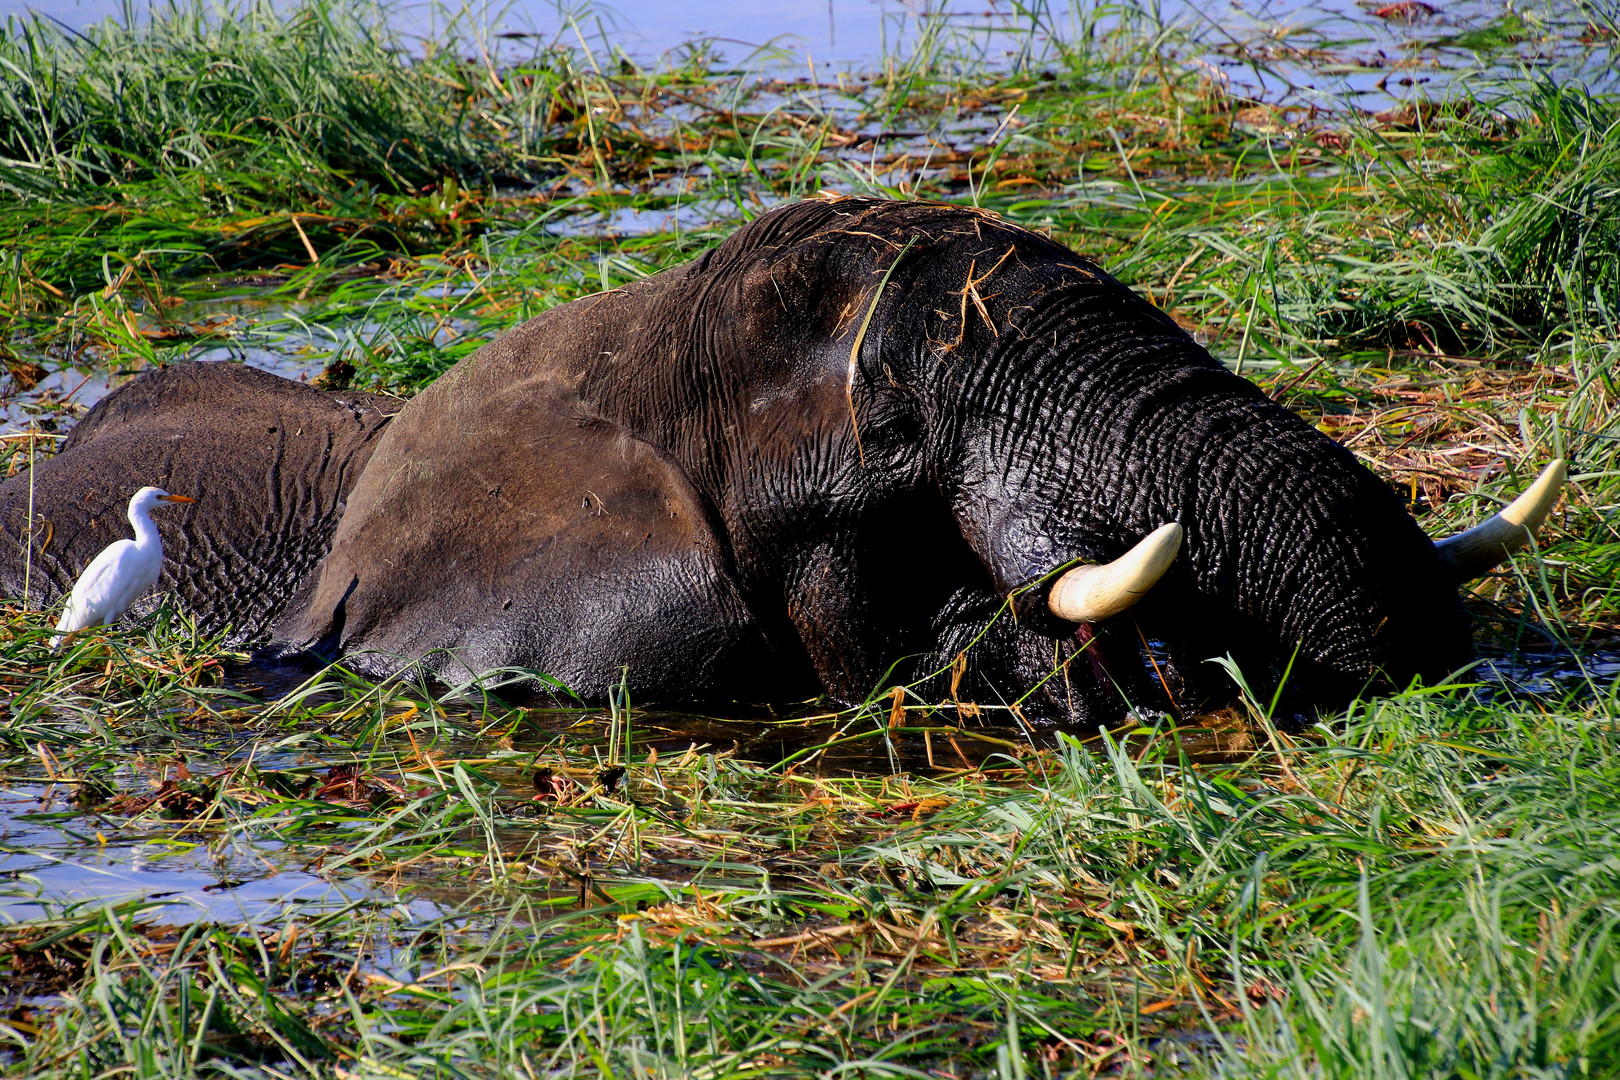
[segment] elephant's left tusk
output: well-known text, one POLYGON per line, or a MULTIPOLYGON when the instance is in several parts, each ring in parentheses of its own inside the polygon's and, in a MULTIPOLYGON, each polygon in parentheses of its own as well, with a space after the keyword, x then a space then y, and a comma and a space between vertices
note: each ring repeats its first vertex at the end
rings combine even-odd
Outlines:
POLYGON ((1053 586, 1049 599, 1050 610, 1060 618, 1074 622, 1098 622, 1123 612, 1140 600, 1163 576, 1178 552, 1184 536, 1183 527, 1176 523, 1168 523, 1156 529, 1121 557, 1106 565, 1084 565, 1068 570, 1053 586))
POLYGON ((1542 524, 1559 497, 1566 477, 1565 459, 1554 459, 1529 488, 1508 506, 1484 522, 1459 534, 1435 541, 1435 548, 1443 564, 1459 583, 1479 577, 1504 561, 1513 550, 1524 545, 1542 524))

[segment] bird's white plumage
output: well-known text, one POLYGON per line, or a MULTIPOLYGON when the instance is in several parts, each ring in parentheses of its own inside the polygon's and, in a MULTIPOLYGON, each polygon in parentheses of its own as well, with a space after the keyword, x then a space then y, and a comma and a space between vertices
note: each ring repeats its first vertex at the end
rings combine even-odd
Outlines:
POLYGON ((161 541, 150 515, 152 510, 166 503, 193 502, 189 497, 171 495, 159 488, 146 486, 136 493, 129 503, 128 516, 135 531, 135 538, 116 541, 98 554, 81 575, 72 589, 50 645, 54 650, 66 634, 94 626, 110 624, 122 616, 136 599, 156 584, 161 573, 163 554, 161 541))

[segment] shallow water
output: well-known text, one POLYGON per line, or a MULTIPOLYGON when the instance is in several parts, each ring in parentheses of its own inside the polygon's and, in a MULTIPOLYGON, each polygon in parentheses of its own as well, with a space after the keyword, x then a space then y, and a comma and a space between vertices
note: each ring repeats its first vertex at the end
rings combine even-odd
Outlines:
MULTIPOLYGON (((552 0, 500 0, 466 5, 474 24, 505 35, 519 50, 530 40, 617 49, 645 64, 676 58, 702 40, 724 62, 752 69, 767 68, 791 74, 866 69, 914 45, 921 19, 944 20, 965 48, 966 35, 978 35, 982 57, 993 63, 1047 48, 1045 35, 992 33, 1023 25, 1017 7, 1012 0, 905 0, 783 0, 769 5, 723 0, 690 0, 679 5, 638 0, 591 4, 560 4, 552 0)), ((1438 67, 1469 66, 1477 34, 1511 11, 1496 0, 1441 0, 1417 7, 1411 17, 1392 15, 1383 0, 1161 0, 1134 8, 1195 32, 1207 46, 1207 61, 1238 84, 1253 88, 1268 99, 1335 92, 1400 100, 1411 89, 1444 81, 1438 67), (1310 55, 1323 48, 1342 55, 1310 55)), ((0 0, 0 18, 37 11, 76 30, 106 19, 127 21, 126 0, 0 0)), ((1504 73, 1521 63, 1536 66, 1569 60, 1560 48, 1549 51, 1538 31, 1557 28, 1556 8, 1520 8, 1533 32, 1496 61, 1504 73)), ((1069 42, 1083 38, 1082 20, 1099 11, 1104 26, 1130 7, 1055 3, 1045 6, 1043 23, 1069 42)), ((412 36, 437 37, 445 19, 431 4, 397 5, 398 24, 412 36)), ((1589 57, 1594 72, 1607 68, 1605 50, 1589 57)))
MULTIPOLYGON (((45 418, 40 430, 65 433, 77 417, 127 380, 134 372, 96 366, 54 365, 46 359, 47 374, 29 390, 0 397, 0 434, 25 431, 36 418, 45 418)), ((271 348, 253 347, 236 350, 213 349, 208 352, 235 354, 192 357, 198 360, 232 360, 291 379, 306 382, 321 371, 320 363, 312 363, 291 348, 284 351, 271 348)))
MULTIPOLYGON (((73 905, 117 903, 139 899, 163 905, 154 917, 167 924, 199 920, 256 923, 279 922, 295 909, 302 918, 328 912, 358 901, 393 901, 393 892, 376 887, 361 874, 328 879, 306 871, 314 853, 250 839, 195 835, 183 827, 165 828, 144 820, 136 824, 73 807, 70 785, 29 783, 0 787, 0 922, 32 918, 73 905)), ((428 917, 437 910, 429 901, 414 900, 423 909, 412 913, 428 917)))
MULTIPOLYGON (((266 292, 261 294, 236 292, 222 297, 190 300, 166 311, 161 322, 136 305, 132 309, 137 327, 157 341, 195 338, 187 347, 163 353, 164 362, 236 362, 296 381, 310 382, 345 348, 377 336, 383 325, 369 317, 342 315, 321 317, 310 304, 266 292)), ((13 343, 16 353, 44 376, 22 388, 12 379, 0 380, 0 437, 33 429, 60 437, 95 403, 144 369, 139 358, 125 366, 104 362, 99 354, 85 353, 64 360, 60 354, 72 348, 42 353, 25 342, 13 343)), ((438 283, 424 286, 391 285, 392 298, 410 300, 415 293, 440 298, 458 296, 470 291, 468 286, 438 283)), ((466 331, 472 324, 454 317, 438 322, 438 339, 447 340, 466 331)))
MULTIPOLYGON (((296 306, 273 300, 238 294, 215 300, 192 301, 168 311, 162 325, 143 313, 136 315, 137 326, 155 333, 194 333, 198 339, 183 358, 204 361, 235 361, 299 381, 307 381, 321 371, 320 352, 336 342, 331 330, 289 321, 286 316, 296 313, 296 306)), ((41 430, 65 433, 79 415, 133 375, 135 370, 29 352, 25 346, 17 349, 23 359, 38 365, 45 373, 32 386, 21 390, 8 380, 0 389, 0 433, 19 432, 36 422, 41 430)))
MULTIPOLYGON (((293 844, 266 837, 281 815, 307 816, 322 805, 317 791, 293 803, 269 803, 256 812, 233 811, 232 824, 164 820, 150 811, 130 818, 111 801, 77 806, 74 783, 27 779, 0 785, 0 923, 39 917, 77 907, 136 902, 153 907, 143 918, 169 925, 197 921, 266 926, 331 914, 356 904, 375 909, 397 906, 401 920, 445 918, 477 892, 476 883, 429 869, 368 871, 358 865, 323 871, 321 860, 373 829, 382 816, 337 800, 317 815, 325 824, 293 844)), ((850 715, 811 711, 808 704, 797 718, 742 707, 730 718, 688 712, 656 711, 634 714, 632 728, 637 760, 653 749, 665 764, 691 752, 720 754, 765 767, 789 764, 798 776, 939 776, 986 768, 1015 781, 1025 768, 1042 769, 1030 746, 1053 746, 1055 731, 1030 732, 994 721, 961 723, 950 709, 907 718, 912 730, 891 732, 869 716, 850 726, 850 715)), ((458 738, 436 744, 446 763, 472 758, 485 778, 500 784, 496 836, 502 849, 522 852, 536 837, 534 769, 563 761, 581 778, 608 760, 610 719, 598 709, 529 709, 498 750, 477 740, 458 738)), ((1483 699, 1540 697, 1552 702, 1608 693, 1620 673, 1620 652, 1546 652, 1485 660, 1474 673, 1483 699)), ((305 725, 294 731, 226 736, 209 741, 212 754, 185 751, 197 777, 208 780, 247 762, 270 774, 311 776, 367 756, 359 747, 325 743, 319 729, 305 725)), ((1180 753, 1194 764, 1257 767, 1255 755, 1266 753, 1267 736, 1230 711, 1200 718, 1174 734, 1149 715, 1140 728, 1113 733, 1134 757, 1148 751, 1152 739, 1172 763, 1180 753)), ((228 671, 225 688, 270 702, 305 687, 314 673, 297 665, 243 666, 228 671)), ((105 777, 113 796, 149 795, 160 756, 139 769, 124 764, 105 777)), ((629 797, 652 808, 663 805, 658 791, 635 787, 629 797)), ((681 879, 688 866, 642 866, 644 873, 681 879)), ((474 719, 479 708, 446 703, 451 718, 474 719)), ((1073 732, 1096 753, 1105 753, 1100 734, 1073 732)), ((406 784, 405 776, 382 764, 380 774, 406 784)), ((469 833, 464 842, 481 851, 486 841, 469 833)), ((335 695, 304 698, 310 708, 335 695)))

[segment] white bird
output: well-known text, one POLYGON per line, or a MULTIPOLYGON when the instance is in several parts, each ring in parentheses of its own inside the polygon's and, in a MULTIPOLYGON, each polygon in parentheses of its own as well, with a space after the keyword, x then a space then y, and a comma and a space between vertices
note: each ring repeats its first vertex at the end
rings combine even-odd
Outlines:
POLYGON ((135 539, 119 539, 99 553, 78 579, 72 590, 49 647, 54 650, 64 637, 87 627, 111 624, 121 617, 138 597, 157 583, 161 572, 163 552, 159 534, 150 516, 152 510, 163 504, 188 503, 196 501, 189 497, 170 494, 160 488, 149 486, 138 490, 129 503, 128 518, 135 531, 135 539))

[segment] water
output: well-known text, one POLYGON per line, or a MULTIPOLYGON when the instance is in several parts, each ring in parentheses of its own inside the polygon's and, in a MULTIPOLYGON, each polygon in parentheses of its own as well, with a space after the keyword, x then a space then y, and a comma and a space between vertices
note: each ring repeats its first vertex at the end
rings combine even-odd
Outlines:
POLYGON ((178 829, 153 828, 149 822, 138 826, 73 809, 68 785, 22 784, 0 788, 0 882, 0 920, 28 919, 69 906, 120 903, 139 898, 162 908, 153 916, 168 924, 200 920, 255 923, 277 922, 293 907, 306 916, 336 910, 356 901, 393 901, 393 892, 380 890, 360 875, 329 880, 303 869, 314 857, 310 851, 296 852, 279 845, 235 837, 226 843, 178 829))
MULTIPOLYGON (((161 324, 143 313, 134 315, 137 328, 158 340, 165 334, 196 336, 196 343, 178 359, 240 362, 293 380, 308 381, 322 370, 322 355, 337 342, 333 330, 286 319, 297 307, 261 298, 237 295, 214 301, 192 302, 169 312, 161 324)), ((37 381, 23 388, 13 378, 0 385, 0 434, 21 432, 31 425, 41 432, 64 434, 81 414, 135 373, 134 369, 99 361, 99 357, 62 361, 53 356, 29 352, 24 343, 17 351, 33 365, 37 381)))
MULTIPOLYGON (((734 0, 698 0, 677 4, 632 0, 612 4, 572 5, 572 14, 545 0, 517 0, 509 4, 470 5, 493 30, 530 34, 575 45, 582 37, 594 43, 605 37, 628 54, 648 62, 691 41, 705 38, 716 39, 724 56, 741 63, 755 47, 771 44, 800 58, 813 56, 818 63, 863 64, 881 57, 885 31, 892 35, 928 5, 901 4, 887 0, 778 0, 770 5, 738 3, 734 0)), ((0 17, 35 11, 78 30, 107 18, 125 21, 123 0, 0 0, 0 17)), ((400 24, 411 33, 432 35, 436 21, 430 4, 400 4, 400 24)), ((975 17, 988 8, 999 6, 993 1, 963 7, 975 17)))
MULTIPOLYGON (((769 5, 723 0, 691 0, 678 4, 641 0, 565 5, 549 0, 482 1, 448 7, 472 12, 474 21, 495 33, 528 35, 545 42, 615 48, 640 62, 657 64, 702 41, 727 63, 753 68, 768 67, 794 74, 867 69, 913 44, 921 19, 944 20, 951 29, 979 35, 991 63, 1027 47, 1023 34, 982 34, 1027 25, 1017 9, 1041 10, 1041 5, 1016 5, 1010 0, 781 0, 769 5)), ((1411 8, 1412 17, 1391 16, 1380 0, 1221 0, 1213 3, 1163 0, 1147 6, 1166 24, 1182 25, 1205 43, 1210 65, 1265 99, 1343 93, 1400 99, 1419 86, 1434 89, 1442 68, 1469 62, 1487 33, 1511 11, 1496 0, 1444 0, 1411 8)), ((127 20, 126 0, 0 0, 0 17, 35 11, 77 30, 105 19, 127 20)), ((1547 31, 1578 30, 1585 20, 1529 6, 1523 10, 1524 39, 1509 48, 1508 64, 1543 65, 1560 58, 1547 50, 1547 31)), ((428 4, 397 5, 398 25, 413 36, 434 37, 444 21, 440 9, 428 4)), ((1049 3, 1045 25, 1070 41, 1085 33, 1076 13, 1104 5, 1049 3)), ((1045 48, 1046 34, 1036 33, 1033 44, 1038 54, 1045 48)), ((1601 49, 1592 59, 1600 71, 1608 55, 1601 49)))
MULTIPOLYGON (((362 747, 328 743, 320 724, 258 735, 252 728, 190 733, 200 743, 147 752, 102 774, 100 801, 78 804, 75 783, 19 778, 0 786, 0 923, 109 904, 140 903, 148 921, 179 925, 195 921, 266 926, 338 913, 350 907, 397 908, 400 919, 415 922, 450 916, 477 891, 477 879, 459 879, 442 858, 404 861, 372 871, 361 864, 326 868, 398 806, 368 809, 364 797, 328 786, 339 769, 370 756, 362 747), (186 820, 198 806, 174 804, 170 820, 146 805, 181 758, 190 761, 194 780, 228 788, 226 817, 216 822, 186 820), (234 782, 247 764, 302 791, 295 802, 263 801, 268 781, 234 782)), ((985 726, 958 726, 948 712, 912 721, 931 732, 888 732, 877 716, 856 724, 824 712, 798 721, 758 715, 720 718, 688 713, 650 712, 633 717, 635 753, 674 763, 689 751, 726 753, 763 766, 790 762, 803 775, 930 775, 968 769, 1003 768, 1026 756, 1030 733, 992 718, 985 726)), ((535 768, 563 768, 585 787, 608 759, 611 722, 597 710, 540 710, 527 713, 497 750, 462 734, 440 743, 440 770, 465 757, 499 787, 494 837, 509 859, 566 834, 595 833, 606 818, 570 822, 544 816, 548 807, 533 800, 535 768)), ((1486 661, 1478 671, 1481 698, 1599 694, 1620 672, 1620 654, 1598 653, 1580 659, 1562 651, 1486 661)), ((1235 710, 1197 718, 1171 742, 1191 761, 1204 764, 1250 762, 1259 739, 1235 710)), ((299 688, 311 675, 301 668, 246 668, 231 671, 227 688, 269 701, 299 688)), ((381 761, 361 772, 415 799, 428 766, 381 761)), ((680 814, 642 777, 629 795, 645 807, 680 814)), ((443 836, 447 849, 482 849, 486 838, 468 823, 461 838, 443 836)), ((448 701, 450 719, 473 731, 477 710, 448 701)), ((680 861, 642 871, 676 881, 691 874, 680 861)), ((1114 732, 1133 753, 1146 752, 1144 729, 1114 732)), ((566 899, 572 886, 558 878, 548 891, 566 899)), ((1102 753, 1099 735, 1074 733, 1102 753)), ((1054 734, 1036 732, 1036 744, 1052 745, 1054 734)))

